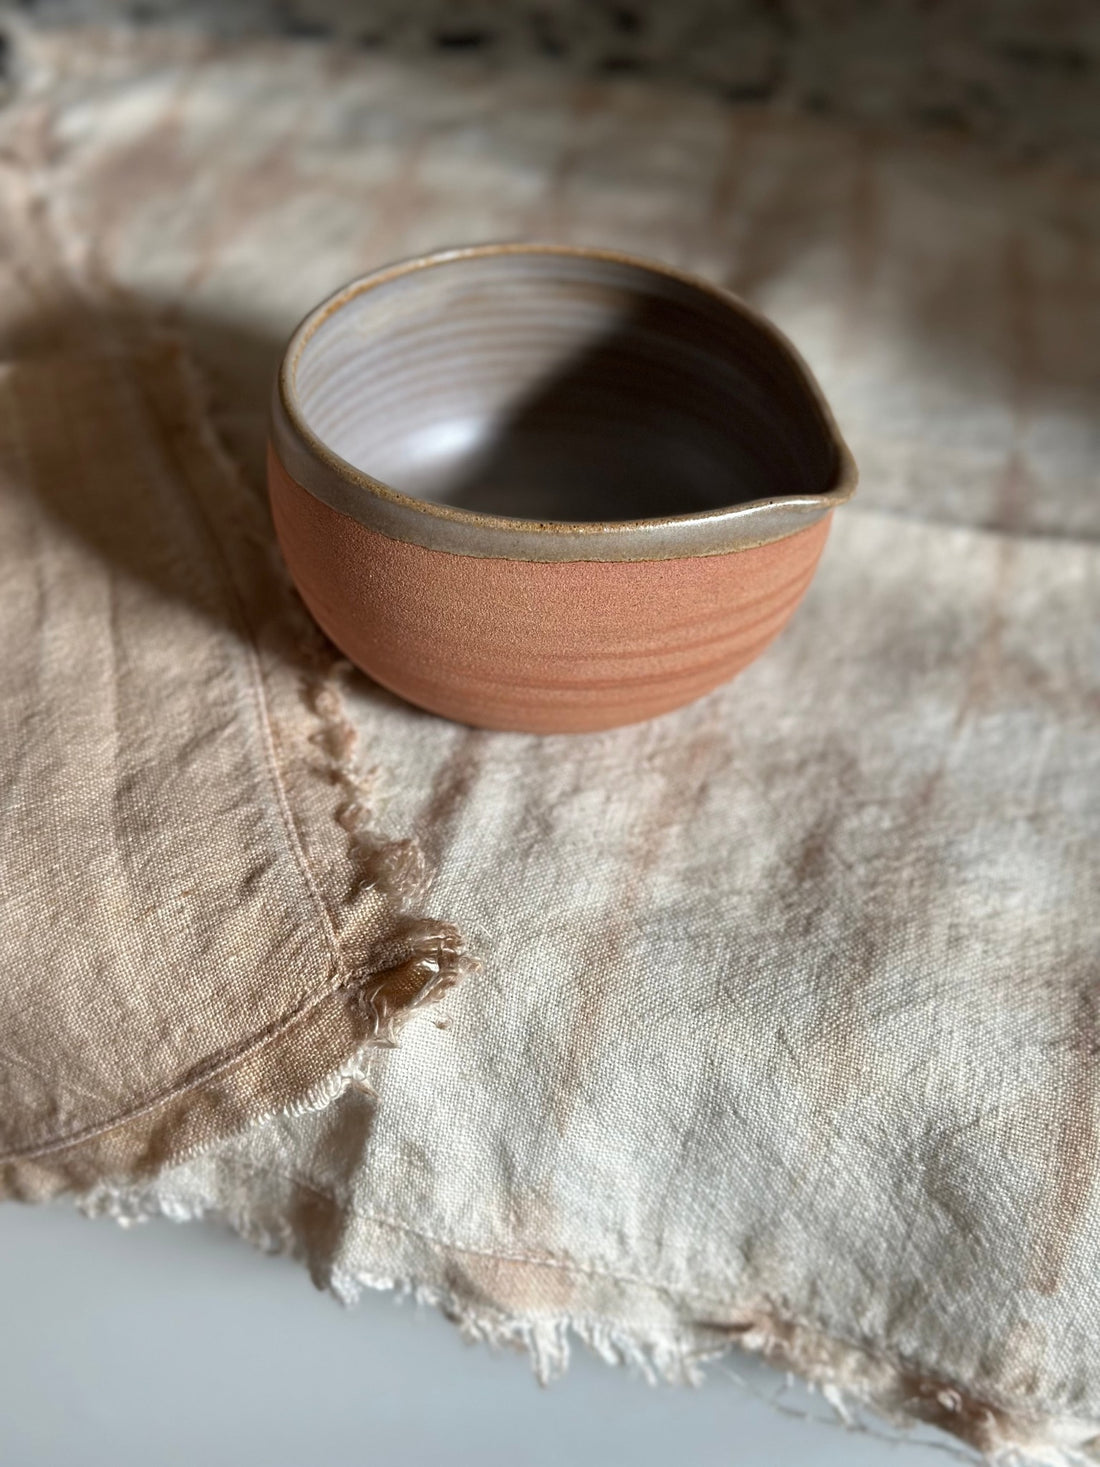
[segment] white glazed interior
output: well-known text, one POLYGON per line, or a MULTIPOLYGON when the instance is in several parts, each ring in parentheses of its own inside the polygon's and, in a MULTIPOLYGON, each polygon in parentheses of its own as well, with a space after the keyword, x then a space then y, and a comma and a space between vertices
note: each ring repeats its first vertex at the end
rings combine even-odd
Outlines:
POLYGON ((558 522, 618 522, 701 513, 778 497, 828 494, 837 472, 837 445, 801 369, 767 328, 718 295, 627 260, 574 254, 519 252, 465 256, 399 273, 329 309, 304 339, 294 364, 293 391, 306 428, 339 459, 404 495, 485 515, 558 522))

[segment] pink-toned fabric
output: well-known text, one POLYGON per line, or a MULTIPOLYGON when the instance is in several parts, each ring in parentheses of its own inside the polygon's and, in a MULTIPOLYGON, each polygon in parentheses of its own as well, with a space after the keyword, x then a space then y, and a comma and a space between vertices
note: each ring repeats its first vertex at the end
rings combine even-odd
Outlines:
POLYGON ((15 1191, 78 1185, 85 1205, 126 1216, 223 1214, 255 1241, 296 1251, 337 1292, 406 1285, 483 1337, 527 1344, 545 1375, 564 1364, 570 1336, 655 1373, 681 1379, 735 1343, 762 1350, 852 1400, 938 1422, 992 1453, 1027 1449, 1056 1464, 1095 1460, 1100 1429, 1097 956, 1100 946, 1100 499, 1096 481, 1097 185, 1049 167, 1001 171, 987 155, 607 82, 575 93, 547 73, 408 67, 320 48, 115 36, 36 42, 0 123, 0 339, 3 343, 0 818, 0 1113, 8 1150, 63 1143, 6 1182, 15 1191), (487 733, 446 723, 301 647, 311 645, 256 532, 269 375, 292 321, 334 285, 389 257, 459 240, 520 234, 640 247, 734 285, 773 315, 811 360, 863 471, 860 500, 837 516, 818 574, 790 628, 733 683, 682 711, 630 729, 570 738, 487 733), (163 1109, 154 1144, 105 1149, 113 1116, 152 1117, 165 1093, 202 1098, 205 1129, 163 1109), (208 374, 215 411, 202 415, 175 356, 156 347, 155 321, 168 321, 208 374), (231 1096, 205 1065, 236 1047, 256 1060, 231 1096), (302 1006, 339 1024, 320 1047, 279 1024, 302 1006), (445 990, 440 1007, 412 1014, 395 1048, 373 1045, 397 1010, 445 990), (456 930, 478 950, 482 971, 447 989, 463 967, 456 930), (428 898, 406 898, 422 864, 436 872, 428 898))
POLYGON ((31 1199, 119 1174, 147 1173, 279 1109, 325 1102, 347 1057, 387 1032, 394 1016, 440 994, 462 971, 463 957, 452 928, 423 920, 407 850, 371 839, 352 758, 356 736, 333 691, 332 656, 290 597, 261 514, 211 440, 179 352, 154 339, 139 355, 109 350, 113 324, 71 300, 65 340, 35 359, 8 364, 0 379, 0 622, 3 626, 0 785, 5 801, 0 833, 3 983, 0 987, 0 1192, 31 1199))

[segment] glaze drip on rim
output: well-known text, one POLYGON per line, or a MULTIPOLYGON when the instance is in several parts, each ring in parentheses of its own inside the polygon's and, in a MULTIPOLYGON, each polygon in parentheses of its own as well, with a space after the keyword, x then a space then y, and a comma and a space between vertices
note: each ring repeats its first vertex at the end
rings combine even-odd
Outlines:
POLYGON ((399 540, 463 554, 536 560, 637 560, 720 553, 770 542, 807 527, 849 497, 856 483, 853 463, 809 371, 779 332, 734 296, 679 272, 611 252, 536 245, 502 245, 450 251, 383 270, 346 286, 308 316, 292 338, 276 388, 273 413, 274 449, 292 477, 328 505, 399 540))

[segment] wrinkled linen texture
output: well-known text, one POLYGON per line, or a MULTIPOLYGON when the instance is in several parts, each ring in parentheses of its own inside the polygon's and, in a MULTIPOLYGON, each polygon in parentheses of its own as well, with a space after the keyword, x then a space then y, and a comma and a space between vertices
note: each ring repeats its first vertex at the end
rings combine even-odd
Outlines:
POLYGON ((124 1216, 223 1214, 253 1240, 295 1251, 343 1298, 368 1285, 409 1287, 484 1338, 524 1343, 545 1375, 564 1365, 571 1331, 608 1356, 675 1379, 739 1342, 858 1402, 943 1425, 992 1455, 1020 1448, 1050 1462, 1099 1460, 1100 1082, 1100 527, 1096 261, 1098 185, 1050 166, 998 167, 977 151, 724 106, 692 93, 470 64, 411 67, 332 48, 66 34, 24 38, 22 85, 5 118, 4 617, 4 979, 0 1068, 9 1189, 23 1196, 76 1187, 88 1207, 124 1216), (299 314, 343 280, 390 257, 450 243, 522 235, 640 248, 741 289, 788 330, 818 373, 864 472, 859 499, 840 513, 808 599, 778 643, 728 688, 653 723, 597 736, 540 738, 463 729, 405 706, 316 647, 277 571, 259 504, 266 390, 279 345, 299 314), (386 1045, 387 1020, 463 975, 462 932, 482 965, 386 1045), (210 396, 205 407, 168 332, 199 364, 210 396), (398 974, 380 1017, 378 975, 398 974))

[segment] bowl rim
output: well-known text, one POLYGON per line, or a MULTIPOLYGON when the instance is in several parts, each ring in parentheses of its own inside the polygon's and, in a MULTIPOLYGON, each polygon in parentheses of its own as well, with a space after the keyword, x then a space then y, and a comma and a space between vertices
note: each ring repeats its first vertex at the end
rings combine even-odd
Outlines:
POLYGON ((270 422, 270 451, 288 477, 330 507, 391 538, 459 554, 538 561, 666 559, 747 549, 778 540, 812 525, 853 496, 859 473, 821 388, 797 348, 773 322, 734 293, 699 276, 655 260, 614 249, 533 241, 511 241, 454 247, 406 258, 358 276, 323 299, 297 325, 283 354, 273 387, 270 422), (401 492, 335 453, 307 424, 296 389, 299 362, 315 332, 329 318, 359 296, 399 278, 444 265, 517 255, 563 257, 620 265, 672 281, 739 314, 769 338, 792 365, 835 451, 835 468, 829 488, 817 493, 774 496, 686 514, 624 520, 577 522, 501 516, 422 499, 401 492))

